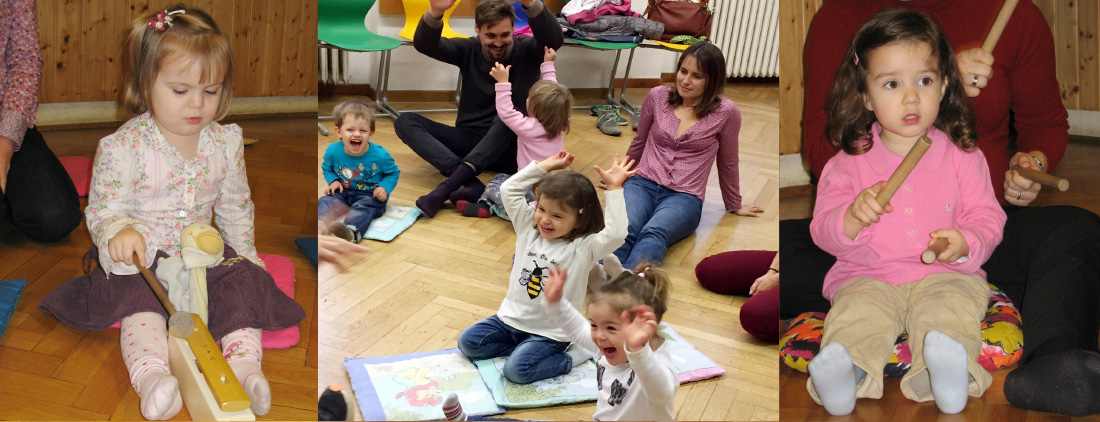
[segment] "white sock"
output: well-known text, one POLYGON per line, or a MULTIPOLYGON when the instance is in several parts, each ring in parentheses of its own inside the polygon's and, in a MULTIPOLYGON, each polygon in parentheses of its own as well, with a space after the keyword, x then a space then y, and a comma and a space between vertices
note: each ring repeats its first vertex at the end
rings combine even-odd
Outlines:
POLYGON ((452 392, 448 394, 443 403, 442 408, 446 420, 451 421, 467 421, 467 416, 463 410, 460 402, 456 394, 452 392))
POLYGON ((261 330, 254 328, 245 328, 228 333, 221 340, 223 353, 229 365, 247 393, 251 401, 251 409, 255 415, 264 415, 269 412, 271 405, 271 393, 269 384, 261 370, 262 351, 261 340, 261 330))
POLYGON ((579 365, 593 358, 593 356, 591 352, 575 344, 570 344, 564 352, 572 359, 572 364, 574 367, 579 365))
POLYGON ((936 330, 931 330, 926 335, 923 347, 923 356, 928 369, 933 396, 937 406, 942 413, 953 414, 961 412, 965 407, 968 396, 968 388, 970 376, 968 369, 968 361, 965 348, 958 342, 949 336, 936 330))
POLYGON ((831 342, 820 350, 809 364, 808 369, 813 386, 826 410, 832 415, 837 416, 850 414, 854 409, 856 398, 856 386, 866 373, 853 364, 850 355, 841 343, 831 342))
POLYGON ((141 414, 148 420, 161 420, 173 417, 182 409, 182 399, 180 395, 176 378, 171 375, 168 363, 166 320, 155 312, 142 312, 123 318, 121 322, 120 344, 124 361, 130 376, 132 386, 139 396, 141 414))

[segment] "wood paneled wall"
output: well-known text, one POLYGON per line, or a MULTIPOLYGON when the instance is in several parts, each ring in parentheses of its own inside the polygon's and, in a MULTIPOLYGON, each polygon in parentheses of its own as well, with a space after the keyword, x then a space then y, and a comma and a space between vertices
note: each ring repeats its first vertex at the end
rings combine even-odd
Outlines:
MULTIPOLYGON (((1100 110, 1100 24, 1100 3, 1096 0, 1032 0, 1042 12, 1053 32, 1057 64, 1057 73, 1064 105, 1067 109, 1096 111, 1100 110)), ((801 122, 804 95, 802 74, 803 68, 803 43, 812 18, 820 6, 820 0, 780 1, 780 41, 782 45, 780 52, 780 82, 781 86, 780 125, 780 154, 798 153, 801 148, 802 133, 801 122)))
MULTIPOLYGON (((179 0, 37 0, 40 42, 44 64, 42 85, 39 94, 40 103, 57 103, 118 100, 122 78, 122 52, 125 35, 131 22, 151 10, 159 10, 179 0)), ((205 10, 215 19, 230 41, 235 64, 234 97, 247 97, 317 95, 316 45, 317 0, 193 0, 184 4, 205 10)))
POLYGON ((801 123, 804 98, 803 55, 804 42, 813 16, 821 5, 821 0, 801 0, 797 1, 780 1, 780 58, 779 78, 780 82, 780 154, 791 154, 800 152, 802 127, 801 123))
POLYGON ((1042 12, 1053 32, 1057 58, 1057 73, 1064 105, 1071 110, 1100 110, 1100 63, 1096 62, 1100 54, 1100 42, 1097 38, 1100 34, 1100 9, 1096 0, 1034 0, 1035 4, 1042 12))

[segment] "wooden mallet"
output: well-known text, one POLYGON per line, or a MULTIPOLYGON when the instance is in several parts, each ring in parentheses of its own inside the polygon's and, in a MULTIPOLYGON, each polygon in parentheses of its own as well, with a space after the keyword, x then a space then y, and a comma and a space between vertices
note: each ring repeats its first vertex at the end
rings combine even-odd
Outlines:
POLYGON ((169 333, 176 337, 185 339, 195 331, 195 325, 191 316, 186 312, 178 312, 174 307, 168 298, 166 293, 160 283, 152 273, 144 266, 140 264, 138 252, 134 251, 134 265, 139 271, 158 299, 170 315, 168 322, 168 329, 169 333))

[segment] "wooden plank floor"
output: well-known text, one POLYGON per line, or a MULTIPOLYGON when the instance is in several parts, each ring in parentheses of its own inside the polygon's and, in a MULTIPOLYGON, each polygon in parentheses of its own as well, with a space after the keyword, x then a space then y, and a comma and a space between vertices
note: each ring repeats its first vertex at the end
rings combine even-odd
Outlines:
MULTIPOLYGON (((0 340, 0 420, 142 420, 136 395, 130 385, 118 344, 118 328, 94 333, 70 329, 35 306, 52 288, 81 273, 82 257, 92 243, 84 222, 65 239, 57 243, 41 244, 26 240, 17 232, 0 240, 0 279, 28 278, 28 283, 6 332, 0 340)), ((261 139, 245 149, 249 182, 256 207, 256 238, 259 252, 286 256, 293 262, 296 274, 295 297, 308 315, 300 324, 301 340, 293 348, 264 350, 263 368, 273 390, 273 410, 260 420, 304 420, 316 418, 316 354, 315 349, 316 305, 316 270, 294 246, 294 238, 316 236, 316 196, 311 178, 317 158, 312 139, 316 124, 313 117, 283 117, 238 121, 247 137, 261 139)), ((98 140, 115 129, 43 130, 48 145, 59 156, 94 156, 98 140)), ((191 420, 185 408, 172 420, 191 420)), ((87 205, 86 198, 81 198, 81 208, 87 205)))
MULTIPOLYGON (((368 259, 340 273, 322 271, 319 275, 320 345, 319 390, 331 383, 350 384, 342 360, 347 357, 371 357, 454 348, 459 332, 478 320, 495 313, 505 295, 515 240, 513 227, 505 220, 464 218, 452 208, 444 208, 434 219, 422 219, 390 243, 364 242, 373 252, 368 259)), ((758 204, 767 210, 761 218, 745 218, 723 212, 716 174, 711 176, 699 231, 670 249, 664 265, 673 278, 672 300, 665 318, 689 341, 728 371, 718 379, 682 385, 675 400, 676 418, 682 420, 774 420, 778 418, 777 345, 760 342, 741 330, 737 314, 746 297, 721 296, 701 289, 694 276, 694 266, 705 257, 728 250, 756 249, 773 250, 778 247, 778 85, 734 82, 725 92, 743 111, 740 147, 742 193, 746 204, 758 204)), ((595 180, 594 164, 606 165, 614 153, 624 154, 634 134, 627 125, 622 137, 607 137, 595 129, 595 118, 580 110, 572 113, 573 130, 566 136, 565 147, 577 156, 573 168, 595 180)), ((403 173, 392 198, 395 204, 413 207, 415 199, 431 190, 442 180, 437 171, 419 158, 395 136, 391 119, 379 118, 375 140, 393 154, 403 173)), ((509 411, 505 417, 524 419, 574 420, 591 418, 595 403, 509 411)), ((344 98, 320 99, 320 115, 330 114, 332 106, 344 98)), ((453 125, 454 113, 430 113, 429 117, 453 125)), ((639 105, 647 89, 630 89, 627 96, 639 105)), ((318 152, 339 138, 318 136, 318 152)), ((443 107, 447 104, 401 104, 399 108, 443 107)), ((481 179, 487 182, 492 174, 482 174, 481 179)))
MULTIPOLYGON (((1085 421, 1100 421, 1100 415, 1076 418, 1051 413, 1027 411, 1009 404, 1003 393, 1004 379, 1013 367, 993 372, 993 383, 981 398, 970 398, 964 411, 957 415, 944 415, 939 413, 933 402, 919 403, 906 399, 901 395, 898 378, 887 378, 883 398, 878 400, 864 399, 858 400, 855 410, 849 417, 834 417, 829 415, 823 407, 815 404, 806 390, 807 375, 781 365, 780 375, 781 391, 781 417, 782 421, 859 420, 890 421, 940 420, 980 422, 1085 421)), ((1096 140, 1073 139, 1068 146, 1065 157, 1053 174, 1070 180, 1070 188, 1066 193, 1044 187, 1034 204, 1043 206, 1056 205, 1075 205, 1100 214, 1100 180, 1097 176, 1096 164, 1100 159, 1100 143, 1096 140)), ((809 218, 812 214, 813 194, 786 196, 781 201, 781 218, 809 218)))

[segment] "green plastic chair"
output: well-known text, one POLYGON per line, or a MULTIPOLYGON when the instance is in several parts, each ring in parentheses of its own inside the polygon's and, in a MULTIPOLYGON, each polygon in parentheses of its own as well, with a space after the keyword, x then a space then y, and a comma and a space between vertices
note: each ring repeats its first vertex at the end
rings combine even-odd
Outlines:
POLYGON ((389 104, 387 97, 389 74, 390 52, 403 44, 400 40, 375 34, 365 27, 364 19, 377 0, 318 0, 318 40, 323 43, 320 47, 359 52, 382 52, 377 80, 378 96, 376 103, 378 110, 394 118, 400 114, 389 104))

